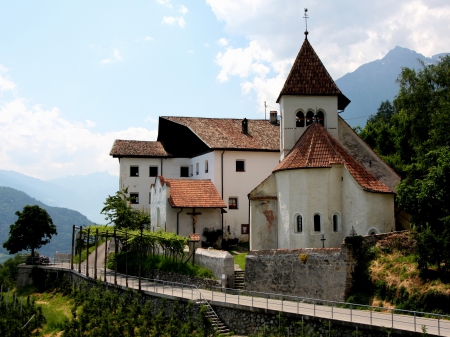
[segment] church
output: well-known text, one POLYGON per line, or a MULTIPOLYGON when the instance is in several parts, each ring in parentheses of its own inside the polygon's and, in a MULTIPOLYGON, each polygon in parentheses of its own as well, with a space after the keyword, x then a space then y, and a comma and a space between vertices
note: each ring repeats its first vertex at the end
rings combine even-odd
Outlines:
POLYGON ((374 153, 338 114, 350 103, 349 99, 340 91, 309 42, 307 31, 305 39, 277 100, 280 105, 281 125, 280 162, 272 171, 271 175, 252 190, 249 195, 251 212, 250 229, 251 235, 250 250, 335 247, 339 247, 345 237, 351 234, 366 235, 381 233, 395 230, 396 223, 394 206, 395 188, 401 178, 380 158, 374 153))
POLYGON ((150 210, 153 230, 160 229, 186 235, 195 232, 201 234, 205 228, 223 230, 225 239, 232 238, 250 242, 250 250, 287 248, 339 247, 344 238, 352 233, 363 235, 392 231, 402 222, 394 203, 396 185, 401 179, 354 131, 339 115, 351 101, 340 91, 311 45, 305 31, 305 39, 277 100, 280 106, 280 113, 272 111, 269 120, 258 120, 167 116, 159 118, 158 141, 115 140, 110 155, 119 159, 120 168, 119 189, 127 188, 134 201, 133 207, 150 210))

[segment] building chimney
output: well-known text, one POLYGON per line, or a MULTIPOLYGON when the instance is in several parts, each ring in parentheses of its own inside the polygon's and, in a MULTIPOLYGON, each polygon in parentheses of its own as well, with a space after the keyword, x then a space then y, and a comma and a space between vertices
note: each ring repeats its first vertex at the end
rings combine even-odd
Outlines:
POLYGON ((242 122, 242 133, 244 134, 248 134, 248 121, 245 117, 244 120, 242 122))
POLYGON ((277 111, 270 111, 270 123, 274 125, 277 125, 277 111))

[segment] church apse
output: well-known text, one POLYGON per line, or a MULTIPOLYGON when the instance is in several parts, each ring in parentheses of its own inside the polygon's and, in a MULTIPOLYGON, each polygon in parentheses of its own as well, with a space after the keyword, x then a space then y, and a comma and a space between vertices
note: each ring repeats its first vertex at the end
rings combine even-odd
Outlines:
POLYGON ((252 208, 251 209, 251 238, 250 249, 277 249, 278 232, 277 197, 264 196, 266 197, 251 197, 252 208))

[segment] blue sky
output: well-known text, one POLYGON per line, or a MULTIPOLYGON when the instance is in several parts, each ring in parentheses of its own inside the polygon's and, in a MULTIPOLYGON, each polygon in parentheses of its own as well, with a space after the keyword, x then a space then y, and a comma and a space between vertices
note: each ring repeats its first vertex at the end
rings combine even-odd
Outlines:
POLYGON ((0 18, 0 169, 13 170, 42 179, 104 171, 118 175, 118 161, 108 156, 114 138, 155 140, 157 135, 157 118, 161 115, 250 118, 264 118, 263 101, 276 108, 275 100, 304 38, 303 7, 309 8, 309 40, 335 80, 361 65, 380 58, 397 45, 412 49, 427 56, 449 51, 450 4, 445 0, 390 1, 324 0, 320 1, 238 0, 177 1, 172 0, 122 1, 2 1, 0 18))

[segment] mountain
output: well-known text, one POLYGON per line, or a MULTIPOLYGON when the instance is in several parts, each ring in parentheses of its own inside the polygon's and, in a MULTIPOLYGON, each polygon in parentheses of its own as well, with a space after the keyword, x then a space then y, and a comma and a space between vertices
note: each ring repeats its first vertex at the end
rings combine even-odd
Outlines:
POLYGON ((433 64, 438 62, 440 57, 446 55, 446 53, 438 54, 430 58, 411 50, 397 46, 386 54, 381 60, 377 60, 364 64, 351 73, 349 73, 338 79, 336 83, 340 89, 351 101, 349 105, 341 115, 350 125, 354 126, 359 125, 364 126, 367 120, 368 115, 375 114, 382 101, 388 100, 392 101, 397 94, 399 89, 396 79, 400 73, 402 68, 405 67, 417 69, 421 67, 419 60, 426 64, 433 64), (366 116, 362 118, 355 117, 366 116))
POLYGON ((113 195, 117 191, 118 183, 118 178, 106 172, 99 172, 83 176, 79 175, 45 181, 27 176, 13 171, 0 170, 0 186, 10 187, 24 192, 50 206, 63 207, 76 210, 83 214, 96 223, 105 223, 104 216, 100 214, 103 204, 108 195, 113 195))
POLYGON ((15 214, 16 211, 22 211, 23 207, 27 205, 37 205, 47 211, 52 218, 53 222, 57 228, 58 235, 52 237, 51 242, 37 250, 42 254, 53 256, 56 250, 69 253, 71 249, 72 231, 72 225, 81 226, 92 224, 87 217, 76 211, 65 208, 55 207, 49 206, 31 197, 25 193, 9 187, 0 187, 0 253, 8 253, 2 246, 3 242, 9 237, 9 231, 10 225, 14 223, 18 218, 15 214))

